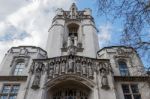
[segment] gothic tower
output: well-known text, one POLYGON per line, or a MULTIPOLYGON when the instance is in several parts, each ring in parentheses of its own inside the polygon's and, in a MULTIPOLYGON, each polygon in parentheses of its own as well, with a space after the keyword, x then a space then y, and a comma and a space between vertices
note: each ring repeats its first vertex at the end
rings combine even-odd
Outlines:
POLYGON ((57 9, 56 14, 52 22, 52 26, 50 27, 49 32, 48 40, 46 49, 48 53, 48 57, 53 57, 66 55, 70 54, 74 54, 82 56, 86 56, 88 57, 95 58, 96 56, 96 52, 98 51, 99 47, 98 43, 97 30, 95 26, 94 20, 92 16, 91 15, 91 11, 90 9, 86 9, 82 11, 78 11, 78 9, 75 4, 76 3, 73 3, 69 11, 65 11, 62 9, 57 9))
POLYGON ((1 64, 0 73, 0 99, 150 99, 150 77, 145 71, 140 58, 137 53, 133 48, 124 46, 115 46, 105 47, 99 50, 97 32, 91 13, 91 9, 86 9, 82 11, 79 11, 74 3, 71 6, 69 11, 65 11, 62 9, 58 9, 56 15, 53 20, 51 28, 49 30, 49 35, 47 43, 47 47, 46 51, 38 47, 32 46, 25 46, 13 47, 9 49, 3 60, 1 64))

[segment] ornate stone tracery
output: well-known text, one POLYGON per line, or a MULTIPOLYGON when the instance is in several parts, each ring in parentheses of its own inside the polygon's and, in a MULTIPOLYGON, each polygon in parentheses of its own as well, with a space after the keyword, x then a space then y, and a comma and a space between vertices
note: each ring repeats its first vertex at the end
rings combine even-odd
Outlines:
POLYGON ((107 76, 111 70, 111 68, 108 60, 94 59, 89 58, 80 56, 70 55, 69 56, 65 56, 57 57, 46 60, 41 59, 35 60, 34 61, 31 70, 34 75, 34 79, 33 83, 32 88, 37 89, 35 88, 39 88, 41 75, 44 74, 41 72, 46 72, 48 81, 49 80, 52 80, 63 75, 77 75, 87 79, 92 80, 94 79, 94 72, 97 73, 97 71, 100 71, 102 79, 103 80, 102 83, 103 84, 108 82, 107 77, 107 76), (45 65, 46 64, 48 65, 45 65))

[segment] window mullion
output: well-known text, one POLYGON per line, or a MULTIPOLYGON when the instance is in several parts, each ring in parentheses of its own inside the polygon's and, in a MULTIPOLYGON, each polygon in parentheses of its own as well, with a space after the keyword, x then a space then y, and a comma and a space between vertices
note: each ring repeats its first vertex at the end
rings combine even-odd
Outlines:
POLYGON ((133 93, 132 92, 131 85, 129 85, 129 88, 132 99, 134 99, 133 93))

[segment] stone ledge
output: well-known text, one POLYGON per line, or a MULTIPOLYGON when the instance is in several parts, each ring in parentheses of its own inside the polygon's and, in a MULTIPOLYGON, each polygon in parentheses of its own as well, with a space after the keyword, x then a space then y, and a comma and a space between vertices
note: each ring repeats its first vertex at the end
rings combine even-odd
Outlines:
POLYGON ((150 76, 114 76, 114 80, 117 82, 126 81, 130 81, 128 82, 133 81, 145 82, 148 81, 146 82, 150 81, 150 76))
POLYGON ((26 81, 27 80, 27 76, 0 76, 0 81, 26 81))

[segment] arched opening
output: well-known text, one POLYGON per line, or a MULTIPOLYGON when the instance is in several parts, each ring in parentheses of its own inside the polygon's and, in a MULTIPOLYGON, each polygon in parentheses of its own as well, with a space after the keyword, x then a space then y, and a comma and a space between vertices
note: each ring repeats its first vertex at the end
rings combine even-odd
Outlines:
POLYGON ((91 93, 91 89, 85 85, 79 82, 71 80, 66 80, 68 81, 64 81, 58 84, 57 84, 48 90, 47 97, 46 99, 89 99, 89 97, 91 93))
POLYGON ((72 23, 67 26, 68 30, 68 46, 77 46, 78 39, 78 35, 79 25, 75 24, 76 23, 72 23))
POLYGON ((23 75, 23 72, 25 68, 25 63, 24 59, 19 59, 15 61, 15 65, 13 67, 12 74, 16 76, 19 75, 23 75))
POLYGON ((121 76, 129 76, 129 73, 128 68, 126 62, 123 61, 119 61, 118 64, 119 64, 119 68, 121 76))
POLYGON ((72 23, 68 25, 68 29, 69 33, 68 34, 71 38, 71 36, 75 36, 78 37, 78 33, 79 25, 75 24, 76 23, 72 23))

